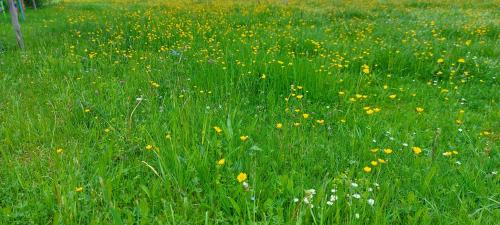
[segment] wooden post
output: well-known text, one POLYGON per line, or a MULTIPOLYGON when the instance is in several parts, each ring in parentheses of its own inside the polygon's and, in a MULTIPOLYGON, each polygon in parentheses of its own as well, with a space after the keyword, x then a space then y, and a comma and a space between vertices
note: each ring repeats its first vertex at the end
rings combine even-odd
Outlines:
POLYGON ((11 22, 16 36, 16 40, 18 44, 18 46, 22 49, 24 49, 24 43, 21 31, 18 17, 18 13, 16 7, 14 3, 14 0, 8 0, 9 7, 9 11, 11 15, 11 22))

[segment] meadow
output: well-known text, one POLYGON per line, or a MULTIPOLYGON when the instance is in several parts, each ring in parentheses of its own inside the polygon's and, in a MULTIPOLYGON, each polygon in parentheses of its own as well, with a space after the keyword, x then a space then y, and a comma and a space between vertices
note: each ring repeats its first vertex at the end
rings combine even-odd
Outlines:
POLYGON ((500 72, 500 1, 371 1, 289 0, 231 1, 213 0, 183 1, 67 0, 61 3, 26 12, 26 21, 20 22, 27 49, 18 50, 8 16, 0 16, 0 224, 482 224, 497 224, 500 219, 500 157, 498 151, 500 119, 498 76, 500 72))

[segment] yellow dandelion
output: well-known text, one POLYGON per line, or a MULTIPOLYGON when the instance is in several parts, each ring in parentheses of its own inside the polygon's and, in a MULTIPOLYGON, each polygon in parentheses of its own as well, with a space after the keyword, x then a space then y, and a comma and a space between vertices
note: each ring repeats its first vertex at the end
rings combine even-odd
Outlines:
POLYGON ((388 148, 387 148, 382 151, 386 154, 390 154, 394 151, 392 149, 388 148))
POLYGON ((465 63, 465 59, 463 58, 459 58, 457 61, 460 63, 465 63))
POLYGON ((146 145, 145 149, 148 150, 152 150, 153 149, 153 145, 147 144, 149 145, 146 145))
POLYGON ((373 148, 369 150, 373 153, 376 153, 380 150, 377 148, 373 148))
POLYGON ((300 100, 305 96, 301 95, 298 95, 295 97, 299 100, 300 100))
POLYGON ((374 113, 375 112, 371 109, 370 109, 366 111, 366 114, 370 115, 374 113))
POLYGON ((218 159, 217 164, 219 166, 223 166, 225 163, 225 159, 223 158, 219 160, 218 159))
POLYGON ((322 119, 320 120, 316 120, 316 124, 317 123, 321 125, 325 124, 324 123, 324 120, 322 119))
POLYGON ((363 169, 364 172, 368 173, 372 171, 372 168, 368 166, 365 166, 363 169))
POLYGON ((391 94, 393 95, 389 95, 390 100, 391 99, 394 99, 398 96, 395 94, 391 94))
POLYGON ((57 150, 56 148, 56 153, 61 154, 62 154, 64 150, 62 148, 58 148, 57 150))
POLYGON ((82 192, 83 191, 83 187, 77 187, 76 189, 75 187, 75 192, 82 192))
POLYGON ((368 65, 364 64, 363 66, 362 64, 362 72, 366 74, 370 73, 370 69, 368 65))
POLYGON ((443 63, 444 61, 444 59, 443 58, 439 58, 437 61, 437 63, 443 63))
POLYGON ((220 127, 216 126, 213 127, 216 133, 219 134, 223 131, 222 130, 220 127))
POLYGON ((237 177, 238 182, 242 183, 242 182, 246 181, 248 177, 246 173, 242 172, 241 171, 237 177))
POLYGON ((448 151, 446 152, 445 152, 441 155, 446 156, 447 156, 447 157, 452 155, 453 153, 449 151, 448 151))
POLYGON ((419 147, 412 147, 412 151, 417 155, 419 155, 422 151, 423 150, 419 147))
POLYGON ((378 162, 376 161, 371 161, 371 165, 373 166, 377 166, 378 164, 378 162))
POLYGON ((416 112, 418 113, 420 113, 424 112, 424 108, 418 107, 416 107, 416 112))
POLYGON ((240 136, 240 140, 243 142, 247 141, 249 138, 249 136, 243 135, 245 136, 240 136))
POLYGON ((303 114, 302 115, 304 119, 305 119, 309 118, 309 114, 305 113, 303 114))
POLYGON ((278 129, 282 129, 283 125, 282 123, 278 123, 274 126, 278 129))
POLYGON ((378 161, 379 163, 384 164, 386 163, 386 160, 379 158, 378 161))

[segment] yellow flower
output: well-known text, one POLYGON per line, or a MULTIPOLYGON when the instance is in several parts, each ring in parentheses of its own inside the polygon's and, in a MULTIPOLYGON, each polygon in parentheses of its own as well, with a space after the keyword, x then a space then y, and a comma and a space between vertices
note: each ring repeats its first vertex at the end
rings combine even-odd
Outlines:
POLYGON ((371 165, 373 166, 377 166, 378 164, 378 162, 376 161, 371 161, 371 165))
POLYGON ((384 90, 388 89, 388 85, 385 84, 383 87, 384 90))
POLYGON ((225 164, 225 159, 223 158, 217 161, 217 165, 222 166, 225 164))
POLYGON ((364 64, 363 66, 362 64, 362 72, 366 74, 370 73, 370 70, 368 65, 364 64))
POLYGON ((299 122, 295 122, 294 125, 295 126, 297 127, 301 125, 300 124, 299 122))
POLYGON ((299 100, 301 100, 303 97, 303 95, 298 95, 295 97, 299 100))
POLYGON ((339 91, 338 94, 342 96, 343 95, 345 95, 345 92, 343 91, 339 91))
POLYGON ((58 148, 57 150, 56 148, 56 152, 59 154, 62 154, 64 150, 62 148, 58 148))
POLYGON ((76 189, 75 187, 75 192, 82 192, 83 191, 83 187, 77 187, 76 189))
POLYGON ((305 119, 309 118, 309 114, 305 113, 303 114, 302 115, 304 119, 305 119))
POLYGON ((149 144, 144 148, 147 150, 152 150, 153 148, 153 146, 149 144))
POLYGON ((243 136, 240 136, 240 140, 243 142, 247 141, 249 138, 249 136, 245 136, 247 135, 243 136))
POLYGON ((373 112, 380 112, 381 110, 381 109, 377 107, 377 108, 372 109, 375 111, 373 112))
POLYGON ((386 160, 382 159, 380 159, 379 157, 378 162, 382 164, 386 163, 386 160))
POLYGON ((159 84, 155 82, 151 82, 151 84, 154 88, 158 88, 161 86, 159 84))
POLYGON ((445 152, 441 155, 446 156, 451 156, 452 154, 452 152, 448 151, 446 152, 445 152))
POLYGON ((239 183, 246 181, 248 176, 247 175, 246 173, 242 172, 241 171, 237 177, 238 182, 241 182, 239 183))
POLYGON ((460 63, 465 63, 465 59, 463 58, 459 58, 458 61, 460 63))
POLYGON ((390 154, 394 151, 391 149, 387 148, 383 150, 385 154, 390 154))
POLYGON ((324 124, 324 120, 320 119, 322 120, 316 120, 316 121, 318 124, 323 125, 324 124))
POLYGON ((370 150, 372 153, 375 153, 379 151, 379 149, 378 148, 374 148, 370 150))
POLYGON ((223 131, 222 130, 220 127, 216 126, 213 127, 216 133, 219 134, 223 131))
POLYGON ((372 168, 368 166, 367 166, 363 168, 363 171, 367 173, 371 172, 372 170, 372 168))
POLYGON ((491 133, 488 131, 482 131, 481 133, 480 131, 480 136, 489 136, 491 133))
POLYGON ((366 114, 370 115, 374 113, 375 112, 371 109, 370 109, 366 111, 366 114))
POLYGON ((111 131, 110 130, 109 128, 105 128, 107 129, 103 129, 105 130, 103 131, 107 133, 111 131))
POLYGON ((278 129, 280 129, 284 126, 283 125, 282 123, 278 123, 274 126, 278 129))
POLYGON ((439 63, 443 63, 444 61, 444 59, 442 58, 440 58, 436 61, 439 63))
POLYGON ((424 108, 418 107, 416 107, 416 112, 420 113, 424 112, 424 108))
POLYGON ((394 99, 398 96, 394 94, 390 95, 389 96, 390 99, 394 99))
POLYGON ((87 109, 84 110, 85 113, 89 113, 91 110, 87 108, 87 109))
POLYGON ((419 155, 422 151, 423 150, 419 147, 412 147, 412 151, 416 154, 419 155))

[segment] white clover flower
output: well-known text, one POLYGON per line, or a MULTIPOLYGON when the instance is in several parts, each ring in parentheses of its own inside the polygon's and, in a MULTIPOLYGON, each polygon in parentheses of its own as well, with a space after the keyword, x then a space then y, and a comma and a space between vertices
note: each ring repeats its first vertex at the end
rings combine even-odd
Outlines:
POLYGON ((352 181, 351 186, 355 188, 358 187, 358 184, 353 182, 352 181))
POLYGON ((338 198, 338 196, 336 195, 331 195, 330 197, 330 201, 333 202, 335 202, 338 198))
POLYGON ((333 193, 336 193, 338 191, 335 189, 331 189, 332 194, 333 193))
POLYGON ((355 216, 356 219, 359 219, 360 217, 359 213, 356 213, 355 216))
POLYGON ((360 194, 356 194, 358 193, 352 195, 352 196, 357 199, 360 199, 361 198, 360 194))
POLYGON ((401 144, 405 147, 408 147, 408 144, 406 143, 401 144))
POLYGON ((298 198, 294 198, 293 201, 295 203, 296 203, 300 200, 298 198))
POLYGON ((368 188, 368 192, 372 192, 374 190, 372 188, 368 188))
POLYGON ((334 202, 330 201, 327 201, 327 205, 331 206, 335 203, 334 202))
POLYGON ((369 200, 367 201, 370 206, 373 206, 375 202, 375 200, 370 198, 371 199, 367 199, 369 200))
POLYGON ((454 162, 458 165, 459 165, 463 164, 459 161, 454 162))

